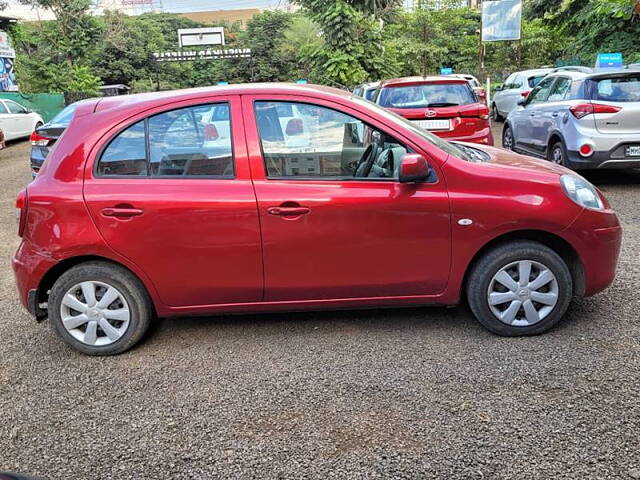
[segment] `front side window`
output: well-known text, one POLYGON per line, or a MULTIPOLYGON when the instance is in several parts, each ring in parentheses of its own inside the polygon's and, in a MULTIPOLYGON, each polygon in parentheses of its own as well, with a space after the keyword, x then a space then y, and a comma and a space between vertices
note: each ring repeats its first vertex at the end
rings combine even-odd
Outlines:
POLYGON ((7 101, 6 104, 10 113, 25 113, 26 109, 22 106, 12 101, 7 101))
POLYGON ((560 77, 554 85, 549 95, 548 100, 550 102, 554 102, 566 100, 570 96, 571 86, 572 83, 570 79, 565 77, 560 77))
POLYGON ((382 88, 378 102, 382 107, 403 109, 416 108, 443 107, 463 105, 477 103, 473 91, 466 81, 463 83, 438 83, 382 88))
POLYGON ((380 179, 397 179, 401 158, 409 150, 393 138, 355 118, 340 112, 320 106, 302 103, 266 101, 259 101, 254 104, 254 109, 268 177, 272 178, 285 177, 301 177, 339 179, 359 178, 380 179))
POLYGON ((0 113, 8 113, 8 111, 4 103, 2 102, 0 102, 0 113))
POLYGON ((537 104, 546 101, 551 87, 556 77, 551 78, 547 78, 540 83, 531 93, 528 100, 527 105, 537 104))
POLYGON ((156 177, 213 176, 218 177, 233 177, 233 160, 229 105, 225 103, 201 105, 173 110, 152 116, 128 128, 113 139, 100 158, 97 171, 100 175, 146 175, 156 177), (130 168, 135 156, 136 165, 143 163, 144 167, 130 168), (121 162, 129 167, 119 167, 121 162))

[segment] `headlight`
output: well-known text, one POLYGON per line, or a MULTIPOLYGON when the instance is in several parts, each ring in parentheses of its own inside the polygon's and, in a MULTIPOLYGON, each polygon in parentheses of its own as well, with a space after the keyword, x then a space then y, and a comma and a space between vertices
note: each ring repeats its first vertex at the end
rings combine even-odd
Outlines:
POLYGON ((567 174, 561 176, 560 180, 565 194, 573 201, 577 204, 585 208, 597 210, 602 210, 604 207, 603 203, 598 193, 593 185, 581 177, 574 175, 567 174))

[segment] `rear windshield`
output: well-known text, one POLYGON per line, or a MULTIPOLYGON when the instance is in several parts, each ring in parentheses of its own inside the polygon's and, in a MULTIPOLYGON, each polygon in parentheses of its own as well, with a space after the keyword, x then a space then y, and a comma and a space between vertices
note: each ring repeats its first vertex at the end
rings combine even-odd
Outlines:
POLYGON ((531 77, 528 78, 528 83, 530 88, 534 88, 540 83, 543 78, 545 78, 546 74, 542 74, 544 75, 539 75, 531 77))
POLYGON ((455 106, 476 103, 476 99, 474 94, 467 82, 463 83, 459 83, 439 84, 435 83, 418 85, 391 87, 383 88, 380 93, 378 104, 384 107, 399 108, 418 108, 441 107, 455 106))
POLYGON ((53 118, 49 123, 53 124, 57 124, 68 125, 70 124, 76 109, 79 103, 73 103, 66 107, 55 116, 53 118))
POLYGON ((637 75, 611 78, 606 78, 594 79, 595 87, 594 92, 595 100, 617 102, 640 102, 640 74, 637 75))

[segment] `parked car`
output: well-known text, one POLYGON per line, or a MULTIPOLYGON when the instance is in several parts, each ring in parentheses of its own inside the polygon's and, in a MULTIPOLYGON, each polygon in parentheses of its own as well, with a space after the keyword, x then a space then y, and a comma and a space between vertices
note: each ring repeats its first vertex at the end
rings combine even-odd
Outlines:
POLYGON ((434 76, 432 77, 407 77, 383 81, 375 97, 376 103, 411 121, 416 125, 446 139, 493 145, 493 139, 489 119, 489 111, 486 105, 480 102, 466 79, 447 76, 434 76))
POLYGON ((34 112, 23 106, 11 100, 5 99, 0 99, 0 128, 4 132, 5 140, 12 140, 29 137, 36 128, 44 123, 43 119, 38 113, 34 112))
POLYGON ((468 74, 452 74, 448 76, 456 78, 462 78, 466 80, 470 85, 476 94, 478 98, 482 103, 486 103, 486 90, 481 84, 475 76, 468 74))
POLYGON ((542 334, 560 320, 574 295, 594 295, 613 281, 621 240, 621 227, 603 194, 583 178, 560 166, 487 146, 447 142, 381 107, 335 88, 282 84, 256 84, 114 97, 83 102, 33 182, 17 197, 18 231, 22 239, 13 261, 21 301, 38 320, 47 317, 60 338, 87 355, 120 354, 140 341, 154 317, 232 313, 438 304, 453 305, 466 298, 479 321, 493 333, 510 336, 542 334), (209 146, 198 113, 211 106, 228 109, 229 140, 209 146), (293 111, 283 127, 280 119, 293 111), (291 140, 305 136, 302 146, 291 140))
POLYGON ((52 120, 45 124, 37 126, 30 137, 31 146, 30 165, 33 178, 37 174, 50 150, 70 123, 72 119, 79 102, 77 102, 67 106, 55 116, 52 120))
POLYGON ((493 119, 497 121, 503 121, 517 106, 519 101, 528 96, 531 92, 544 77, 553 71, 551 67, 542 69, 530 70, 512 73, 507 79, 502 86, 498 87, 492 99, 491 112, 493 119))
POLYGON ((518 107, 508 117, 503 130, 503 146, 516 151, 545 158, 573 169, 600 168, 621 168, 640 167, 640 71, 627 69, 619 70, 606 69, 587 73, 564 70, 547 76, 518 107))
POLYGON ((358 96, 362 97, 368 100, 373 100, 373 99, 378 88, 379 88, 380 82, 369 82, 371 83, 366 83, 359 86, 354 89, 353 93, 358 96))

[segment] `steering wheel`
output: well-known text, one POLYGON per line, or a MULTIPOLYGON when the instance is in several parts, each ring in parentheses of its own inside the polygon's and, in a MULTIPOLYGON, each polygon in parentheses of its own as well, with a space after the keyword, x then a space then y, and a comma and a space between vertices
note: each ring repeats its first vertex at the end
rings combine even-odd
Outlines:
POLYGON ((367 177, 371 170, 374 161, 377 157, 379 149, 378 145, 372 142, 365 150, 362 155, 357 164, 354 175, 356 177, 367 177))

